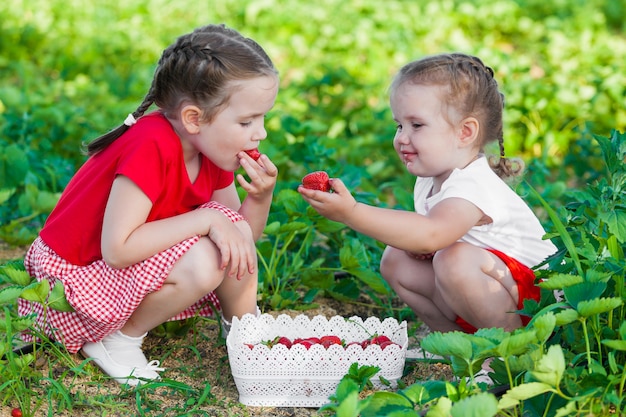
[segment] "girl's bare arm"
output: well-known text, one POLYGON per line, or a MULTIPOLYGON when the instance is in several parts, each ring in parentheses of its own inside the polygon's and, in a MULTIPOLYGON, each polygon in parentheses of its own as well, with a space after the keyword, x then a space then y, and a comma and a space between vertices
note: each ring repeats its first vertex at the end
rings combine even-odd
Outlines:
POLYGON ((474 204, 459 198, 446 199, 438 204, 425 216, 409 211, 381 208, 356 202, 344 184, 338 179, 332 179, 333 193, 309 190, 300 187, 299 191, 308 203, 322 215, 332 220, 343 223, 354 230, 371 237, 390 246, 416 253, 429 253, 446 247, 458 240, 473 226, 477 224, 485 215, 474 204))
POLYGON ((101 246, 103 258, 109 265, 118 268, 126 267, 161 252, 186 239, 198 235, 207 235, 218 247, 222 255, 223 269, 231 262, 236 270, 244 266, 247 269, 255 266, 254 246, 250 244, 250 239, 243 234, 220 212, 210 209, 196 210, 169 218, 146 223, 146 220, 152 206, 152 202, 135 183, 125 176, 119 176, 114 180, 104 217, 101 246))

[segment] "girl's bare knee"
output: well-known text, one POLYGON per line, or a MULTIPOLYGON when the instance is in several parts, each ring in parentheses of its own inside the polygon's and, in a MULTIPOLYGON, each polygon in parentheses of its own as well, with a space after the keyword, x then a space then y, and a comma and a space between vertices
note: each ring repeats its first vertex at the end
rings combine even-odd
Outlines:
POLYGON ((399 250, 391 247, 387 247, 384 251, 380 263, 380 272, 382 276, 386 281, 390 282, 395 281, 396 274, 397 270, 397 266, 399 262, 399 250))
POLYGON ((219 269, 219 253, 216 247, 206 238, 202 238, 185 253, 173 267, 168 278, 171 282, 201 294, 205 294, 210 292, 220 285, 224 278, 226 271, 219 269))

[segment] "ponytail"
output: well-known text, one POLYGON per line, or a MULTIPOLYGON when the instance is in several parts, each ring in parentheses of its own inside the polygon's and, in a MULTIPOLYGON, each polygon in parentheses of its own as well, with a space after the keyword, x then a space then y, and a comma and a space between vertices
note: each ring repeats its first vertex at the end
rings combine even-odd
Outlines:
POLYGON ((137 119, 144 115, 146 111, 153 103, 152 94, 148 93, 141 105, 134 112, 130 113, 124 123, 111 131, 93 140, 93 141, 86 145, 86 152, 88 156, 92 156, 99 152, 107 147, 117 139, 124 133, 135 123, 137 119))

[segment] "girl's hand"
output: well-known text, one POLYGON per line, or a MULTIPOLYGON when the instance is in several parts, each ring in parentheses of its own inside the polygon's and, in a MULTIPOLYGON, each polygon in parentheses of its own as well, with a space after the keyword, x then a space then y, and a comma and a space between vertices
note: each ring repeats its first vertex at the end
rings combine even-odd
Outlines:
POLYGON ((238 221, 233 223, 224 215, 212 209, 208 209, 214 213, 208 235, 209 239, 216 245, 221 254, 221 263, 220 268, 225 271, 230 265, 229 276, 235 276, 239 281, 245 273, 254 273, 257 263, 256 249, 250 226, 246 221, 238 221))
POLYGON ((297 190, 308 203, 321 215, 331 220, 345 223, 349 221, 351 214, 357 203, 349 191, 341 180, 336 178, 331 178, 330 182, 333 193, 307 189, 300 185, 297 190))
POLYGON ((249 183, 242 174, 236 174, 237 180, 241 187, 246 191, 249 198, 261 200, 271 197, 276 183, 278 172, 277 168, 268 157, 264 154, 256 161, 244 152, 239 152, 240 164, 250 179, 249 183))

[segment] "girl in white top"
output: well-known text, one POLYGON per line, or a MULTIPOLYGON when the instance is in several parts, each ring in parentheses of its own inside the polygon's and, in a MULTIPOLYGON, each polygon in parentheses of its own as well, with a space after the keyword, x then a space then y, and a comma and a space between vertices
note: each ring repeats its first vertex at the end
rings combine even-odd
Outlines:
POLYGON ((482 327, 499 327, 510 331, 527 323, 529 318, 515 313, 523 304, 524 299, 539 299, 539 289, 534 285, 535 275, 531 269, 557 250, 551 241, 542 239, 545 232, 532 210, 502 179, 520 174, 523 164, 504 157, 502 122, 504 98, 500 92, 492 70, 477 57, 456 53, 431 56, 409 63, 401 69, 391 85, 390 106, 398 128, 392 144, 409 172, 418 177, 415 186, 415 212, 374 207, 357 202, 340 179, 331 179, 332 193, 298 187, 304 199, 322 215, 387 244, 380 266, 382 276, 398 294, 431 329, 439 331, 461 330, 471 332, 482 327), (483 154, 485 145, 498 140, 501 157, 489 159, 483 154))

